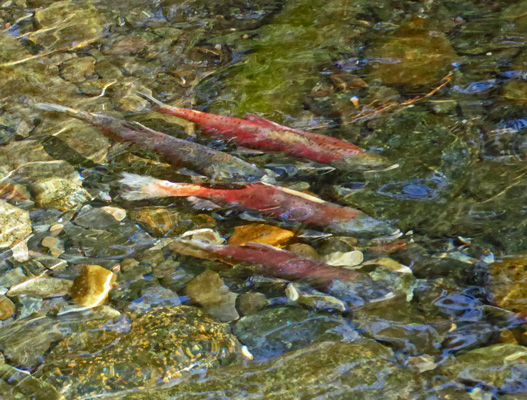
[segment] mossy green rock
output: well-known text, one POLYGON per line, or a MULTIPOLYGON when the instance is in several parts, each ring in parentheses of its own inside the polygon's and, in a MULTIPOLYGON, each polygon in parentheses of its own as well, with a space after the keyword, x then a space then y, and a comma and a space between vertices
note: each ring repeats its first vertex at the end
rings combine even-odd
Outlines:
POLYGON ((356 8, 340 0, 321 1, 316 0, 305 2, 299 1, 287 2, 281 12, 270 25, 263 26, 258 32, 257 39, 253 42, 254 50, 246 56, 243 62, 231 67, 225 79, 220 101, 215 104, 212 111, 224 113, 224 109, 231 109, 234 105, 236 114, 242 115, 247 112, 256 113, 297 112, 301 110, 302 98, 310 93, 311 88, 315 83, 319 73, 318 67, 325 62, 330 62, 333 55, 349 49, 351 40, 361 34, 353 24, 356 8))
POLYGON ((441 370, 444 374, 464 382, 470 382, 476 385, 492 386, 506 393, 519 393, 527 391, 527 349, 523 346, 511 344, 498 344, 473 350, 459 356, 441 370))
POLYGON ((330 342, 317 343, 309 347, 286 354, 281 357, 269 360, 263 363, 252 363, 242 369, 239 365, 232 365, 225 368, 209 371, 206 379, 197 380, 191 379, 182 382, 172 388, 144 391, 140 393, 132 393, 109 398, 113 400, 159 400, 168 398, 189 400, 210 399, 212 392, 216 398, 244 399, 259 398, 269 400, 330 399, 376 400, 381 399, 408 399, 413 391, 417 389, 419 380, 411 372, 397 365, 390 349, 372 340, 362 339, 354 343, 330 342))
POLYGON ((230 361, 239 354, 240 346, 235 337, 229 333, 226 326, 209 317, 200 308, 185 306, 156 308, 141 315, 130 323, 126 318, 119 319, 100 328, 72 334, 57 345, 48 355, 37 376, 59 388, 69 398, 76 399, 99 395, 106 395, 134 389, 150 388, 169 383, 180 377, 184 372, 194 368, 211 366, 230 361))
POLYGON ((370 72, 375 76, 381 79, 384 84, 394 84, 425 85, 441 79, 448 71, 450 65, 457 55, 446 37, 443 33, 429 29, 427 19, 416 18, 407 22, 396 31, 393 36, 384 38, 367 52, 367 56, 374 60, 370 72))

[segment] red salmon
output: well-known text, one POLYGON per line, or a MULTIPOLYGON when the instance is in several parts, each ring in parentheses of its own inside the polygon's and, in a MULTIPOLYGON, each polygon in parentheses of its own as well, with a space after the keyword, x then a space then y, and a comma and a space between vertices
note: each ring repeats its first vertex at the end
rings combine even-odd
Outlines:
POLYGON ((183 183, 174 183, 149 177, 125 173, 121 183, 131 188, 123 193, 123 197, 130 200, 171 196, 182 197, 195 196, 236 207, 259 211, 260 213, 285 220, 297 221, 323 228, 336 233, 359 235, 399 235, 400 231, 367 215, 362 211, 328 202, 304 193, 281 187, 264 183, 258 183, 230 188, 214 188, 202 185, 183 183))
POLYGON ((189 121, 198 125, 206 135, 226 137, 233 140, 236 144, 257 149, 283 152, 297 157, 301 157, 325 164, 329 164, 337 168, 356 171, 376 169, 386 167, 388 164, 386 159, 376 154, 366 152, 361 148, 351 143, 333 137, 311 132, 292 128, 278 124, 255 115, 247 115, 245 119, 218 115, 199 111, 176 107, 172 107, 161 102, 146 93, 138 93, 155 103, 160 111, 189 121))
POLYGON ((170 250, 180 254, 206 259, 217 260, 229 264, 244 263, 257 266, 256 272, 262 275, 294 281, 302 281, 310 284, 335 296, 344 301, 347 307, 360 306, 367 302, 385 300, 393 297, 394 293, 379 283, 374 281, 366 275, 346 268, 330 266, 319 261, 293 252, 280 249, 264 244, 249 243, 245 246, 229 245, 214 245, 195 240, 175 239, 169 246, 170 250))
POLYGON ((158 132, 138 123, 118 119, 105 115, 87 112, 55 104, 43 103, 38 103, 33 106, 41 110, 63 113, 86 122, 98 128, 111 139, 120 142, 128 142, 133 143, 142 148, 153 151, 163 156, 165 161, 177 167, 188 167, 213 179, 222 182, 240 182, 244 183, 257 181, 266 177, 266 173, 257 167, 229 154, 214 150, 202 145, 192 142, 175 138, 162 132, 158 132))

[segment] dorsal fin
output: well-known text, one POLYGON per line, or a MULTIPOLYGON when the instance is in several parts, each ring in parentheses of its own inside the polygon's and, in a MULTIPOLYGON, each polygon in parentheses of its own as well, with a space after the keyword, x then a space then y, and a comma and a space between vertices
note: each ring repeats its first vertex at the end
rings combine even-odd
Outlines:
POLYGON ((278 129, 279 130, 283 130, 296 133, 301 135, 305 134, 305 131, 278 124, 278 123, 269 120, 263 117, 257 115, 251 114, 246 114, 245 118, 247 121, 252 122, 261 126, 278 129))
POLYGON ((262 126, 273 127, 273 128, 282 127, 282 126, 272 121, 266 119, 260 116, 252 114, 246 114, 245 116, 245 120, 249 121, 262 126))
POLYGON ((246 120, 257 124, 263 127, 267 127, 290 132, 300 135, 305 138, 314 142, 314 144, 325 146, 333 146, 337 149, 345 149, 350 150, 358 154, 362 152, 363 150, 357 146, 344 140, 338 139, 334 137, 312 132, 299 129, 297 129, 282 125, 266 119, 260 116, 251 114, 247 114, 245 117, 246 120))

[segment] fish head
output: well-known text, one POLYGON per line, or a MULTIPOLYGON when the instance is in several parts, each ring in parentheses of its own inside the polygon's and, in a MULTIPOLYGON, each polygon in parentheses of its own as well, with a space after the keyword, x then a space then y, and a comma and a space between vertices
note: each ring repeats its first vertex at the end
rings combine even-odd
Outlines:
POLYGON ((355 236, 366 237, 372 238, 370 237, 388 236, 394 238, 400 237, 402 233, 400 230, 391 226, 387 223, 368 216, 365 214, 361 214, 355 218, 345 221, 334 222, 327 228, 330 230, 337 233, 348 234, 355 236))
POLYGON ((378 154, 374 153, 366 152, 362 152, 362 153, 346 156, 331 163, 337 168, 350 171, 354 171, 361 172, 366 171, 381 170, 386 168, 390 166, 391 164, 388 159, 378 154))

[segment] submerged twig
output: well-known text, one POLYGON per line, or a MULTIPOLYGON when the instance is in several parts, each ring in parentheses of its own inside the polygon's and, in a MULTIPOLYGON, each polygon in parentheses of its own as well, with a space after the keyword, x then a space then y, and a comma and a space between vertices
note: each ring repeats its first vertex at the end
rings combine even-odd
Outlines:
POLYGON ((384 104, 378 108, 371 110, 371 107, 380 100, 375 100, 366 106, 364 107, 363 111, 359 112, 351 121, 354 122, 360 120, 372 118, 386 111, 395 107, 401 107, 408 106, 434 95, 445 86, 451 82, 453 74, 452 70, 449 74, 442 78, 442 83, 431 91, 426 94, 418 96, 412 99, 407 100, 402 102, 392 101, 384 104))

